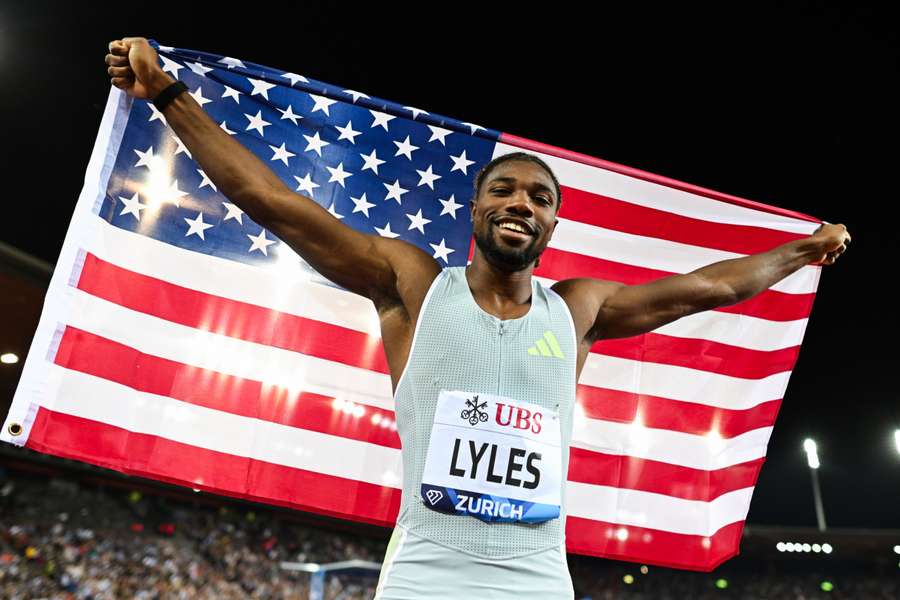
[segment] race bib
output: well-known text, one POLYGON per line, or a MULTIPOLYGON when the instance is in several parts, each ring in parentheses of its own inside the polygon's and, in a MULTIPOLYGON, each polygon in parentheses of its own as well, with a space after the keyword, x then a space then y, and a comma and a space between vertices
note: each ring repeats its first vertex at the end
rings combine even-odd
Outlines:
POLYGON ((440 390, 421 486, 422 499, 427 507, 440 512, 473 516, 485 521, 518 522, 541 522, 560 517, 561 447, 560 425, 557 412, 534 404, 492 395, 440 390))

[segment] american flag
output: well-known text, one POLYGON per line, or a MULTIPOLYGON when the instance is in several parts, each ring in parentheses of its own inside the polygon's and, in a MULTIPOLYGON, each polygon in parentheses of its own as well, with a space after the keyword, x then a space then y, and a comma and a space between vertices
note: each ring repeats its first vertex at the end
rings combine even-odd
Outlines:
MULTIPOLYGON (((0 437, 14 444, 192 488, 387 526, 394 524, 400 500, 401 465, 389 374, 373 304, 323 279, 272 234, 223 196, 153 105, 112 89, 79 198, 14 400, 0 437)), ((315 200, 342 221, 368 234, 402 238, 430 253, 442 266, 465 265, 472 252, 468 205, 476 171, 495 156, 527 150, 548 161, 564 187, 559 224, 535 274, 544 286, 571 277, 593 277, 637 284, 756 252, 811 234, 820 219, 707 190, 250 62, 155 43, 163 69, 186 83, 192 95, 221 128, 257 155, 292 189, 315 200)), ((592 349, 579 381, 567 492, 569 552, 709 572, 737 552, 750 500, 812 307, 822 267, 808 265, 750 300, 681 319, 642 336, 600 341, 592 349)))

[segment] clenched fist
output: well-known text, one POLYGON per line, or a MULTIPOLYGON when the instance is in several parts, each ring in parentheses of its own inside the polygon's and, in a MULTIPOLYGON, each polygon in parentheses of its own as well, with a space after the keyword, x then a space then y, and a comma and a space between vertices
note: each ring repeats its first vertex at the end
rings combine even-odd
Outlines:
POLYGON ((810 264, 832 265, 837 259, 846 249, 852 238, 843 224, 832 224, 824 223, 814 231, 811 237, 820 244, 820 256, 810 264))
POLYGON ((109 54, 105 56, 105 61, 108 66, 107 71, 111 79, 111 84, 134 97, 144 99, 152 99, 175 80, 162 70, 159 65, 157 52, 144 37, 128 37, 118 40, 112 40, 109 45, 109 54))

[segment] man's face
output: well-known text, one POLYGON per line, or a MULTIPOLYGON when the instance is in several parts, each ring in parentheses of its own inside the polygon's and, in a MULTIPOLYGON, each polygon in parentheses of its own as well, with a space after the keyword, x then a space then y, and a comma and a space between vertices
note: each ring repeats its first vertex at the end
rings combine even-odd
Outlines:
POLYGON ((474 235, 477 246, 490 264, 498 268, 510 272, 525 269, 542 253, 549 242, 556 225, 556 209, 558 201, 554 184, 549 174, 537 164, 525 161, 511 160, 496 167, 482 185, 479 196, 471 202, 474 235), (525 233, 509 229, 510 225, 525 228, 525 233))

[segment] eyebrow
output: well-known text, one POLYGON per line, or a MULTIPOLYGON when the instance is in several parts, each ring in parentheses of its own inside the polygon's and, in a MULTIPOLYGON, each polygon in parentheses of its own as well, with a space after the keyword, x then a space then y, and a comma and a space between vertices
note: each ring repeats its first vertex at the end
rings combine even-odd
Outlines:
MULTIPOLYGON (((489 181, 488 184, 489 185, 495 182, 514 183, 518 180, 516 178, 509 176, 500 176, 502 177, 497 177, 489 181)), ((533 186, 551 193, 551 196, 555 197, 554 190, 551 188, 539 182, 534 182, 533 186)))

